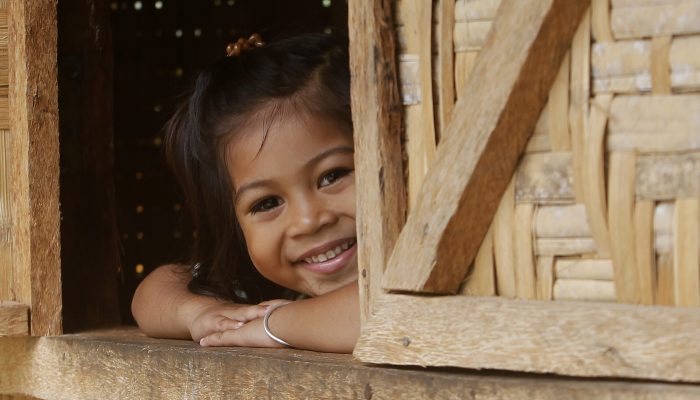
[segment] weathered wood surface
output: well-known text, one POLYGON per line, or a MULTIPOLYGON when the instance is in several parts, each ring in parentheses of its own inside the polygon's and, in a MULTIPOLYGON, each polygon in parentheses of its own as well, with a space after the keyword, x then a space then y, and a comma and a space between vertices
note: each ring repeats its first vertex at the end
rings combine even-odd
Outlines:
POLYGON ((491 223, 499 200, 504 192, 527 141, 533 129, 580 19, 588 5, 587 1, 517 1, 504 1, 494 23, 519 29, 492 30, 486 46, 479 56, 465 91, 469 95, 458 100, 453 111, 454 116, 447 129, 417 201, 392 253, 384 279, 386 289, 451 293, 457 290, 491 223))
POLYGON ((56 58, 57 47, 56 2, 52 0, 18 0, 9 2, 9 95, 12 166, 10 180, 12 197, 13 277, 13 290, 17 301, 31 306, 31 334, 36 335, 61 334, 61 305, 59 184, 58 104, 56 58))
POLYGON ((28 306, 16 302, 4 301, 0 301, 0 337, 7 336, 20 336, 29 334, 29 317, 28 306))
POLYGON ((0 338, 0 393, 23 393, 45 399, 130 399, 217 398, 256 399, 266 398, 285 399, 426 399, 574 399, 609 398, 622 399, 690 399, 700 397, 700 387, 688 385, 565 378, 526 374, 508 375, 501 372, 454 371, 368 366, 354 360, 348 355, 336 355, 293 350, 230 348, 201 348, 193 342, 149 339, 131 330, 125 332, 111 331, 100 334, 69 335, 57 337, 0 338))
POLYGON ((374 0, 370 3, 355 1, 349 3, 349 21, 352 109, 354 132, 356 181, 357 189, 357 211, 358 259, 361 312, 364 321, 370 314, 373 294, 381 292, 381 282, 384 266, 395 241, 405 220, 406 210, 406 192, 403 175, 401 141, 401 103, 399 95, 391 5, 389 1, 374 0))
POLYGON ((695 308, 669 307, 648 307, 611 303, 598 307, 576 302, 547 302, 505 299, 497 297, 481 298, 462 296, 429 297, 393 294, 377 297, 375 314, 365 327, 354 354, 362 361, 377 363, 442 366, 520 371, 591 377, 602 376, 700 382, 700 312, 695 308))

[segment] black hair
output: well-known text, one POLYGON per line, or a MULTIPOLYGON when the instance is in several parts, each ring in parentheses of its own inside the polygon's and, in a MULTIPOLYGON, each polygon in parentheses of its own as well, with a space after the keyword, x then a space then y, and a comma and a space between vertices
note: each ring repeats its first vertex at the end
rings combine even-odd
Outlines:
MULTIPOLYGON (((167 124, 165 148, 166 157, 184 193, 196 234, 188 265, 198 265, 192 272, 193 277, 188 287, 193 292, 239 301, 261 301, 255 298, 241 298, 241 291, 249 292, 242 277, 241 270, 254 270, 237 220, 233 204, 233 193, 222 149, 227 141, 254 115, 272 104, 276 110, 292 105, 293 110, 334 119, 352 131, 350 108, 348 48, 347 39, 325 34, 307 34, 273 42, 262 47, 245 50, 240 55, 222 58, 203 70, 198 76, 191 91, 167 124)), ((267 115, 268 120, 277 116, 267 115)))

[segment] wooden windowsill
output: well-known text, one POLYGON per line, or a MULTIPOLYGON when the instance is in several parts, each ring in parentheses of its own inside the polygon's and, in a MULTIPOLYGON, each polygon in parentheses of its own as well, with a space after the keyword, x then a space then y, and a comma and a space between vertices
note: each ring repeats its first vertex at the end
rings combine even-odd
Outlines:
POLYGON ((573 399, 613 397, 617 399, 631 399, 700 398, 700 386, 651 382, 581 379, 536 375, 449 369, 442 370, 368 365, 355 360, 351 355, 328 354, 290 349, 203 348, 190 341, 147 338, 132 326, 114 329, 50 337, 0 337, 0 394, 20 393, 46 399, 110 399, 235 398, 278 398, 287 399, 310 398, 387 399, 414 398, 503 398, 573 399))

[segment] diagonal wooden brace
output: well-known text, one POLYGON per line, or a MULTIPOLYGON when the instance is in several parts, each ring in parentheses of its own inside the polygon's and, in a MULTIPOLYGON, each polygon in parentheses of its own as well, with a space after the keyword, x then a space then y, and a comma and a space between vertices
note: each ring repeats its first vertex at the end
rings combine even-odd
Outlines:
POLYGON ((414 208, 410 213, 389 260, 383 283, 387 290, 444 293, 456 292, 486 233, 521 154, 547 98, 548 93, 582 16, 588 8, 590 0, 503 0, 484 48, 478 58, 471 76, 453 111, 453 115, 414 208))

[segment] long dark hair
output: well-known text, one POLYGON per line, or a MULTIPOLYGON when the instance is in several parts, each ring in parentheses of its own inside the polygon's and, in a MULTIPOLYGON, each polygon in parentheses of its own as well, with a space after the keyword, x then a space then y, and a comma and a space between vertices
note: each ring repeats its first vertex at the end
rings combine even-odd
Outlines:
POLYGON ((240 55, 220 59, 199 74, 189 94, 166 126, 165 155, 183 191, 194 225, 196 236, 188 264, 195 267, 189 287, 192 292, 212 295, 237 301, 261 301, 253 298, 242 298, 242 290, 248 291, 240 271, 251 270, 252 265, 233 205, 233 193, 222 150, 227 140, 245 123, 246 119, 268 105, 283 105, 292 102, 295 110, 302 106, 305 112, 333 118, 352 130, 349 87, 350 76, 348 63, 347 40, 324 34, 308 34, 274 42, 261 47, 243 51, 240 55))

